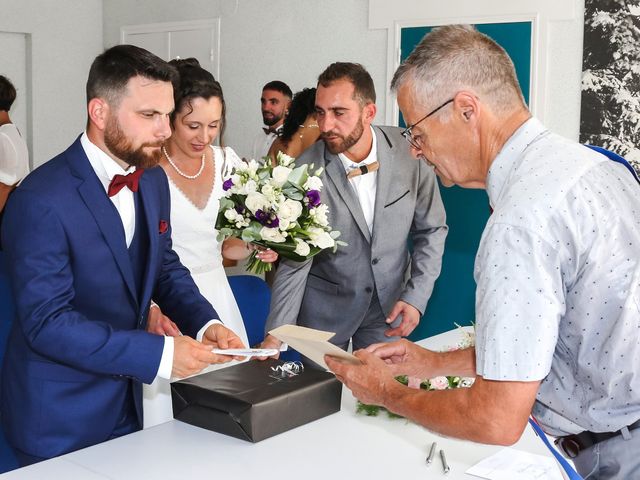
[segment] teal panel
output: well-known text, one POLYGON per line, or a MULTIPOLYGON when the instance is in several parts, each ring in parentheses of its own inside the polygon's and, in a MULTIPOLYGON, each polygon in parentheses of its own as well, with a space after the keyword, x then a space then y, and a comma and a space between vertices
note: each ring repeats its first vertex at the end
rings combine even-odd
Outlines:
MULTIPOLYGON (((488 198, 484 190, 463 189, 457 186, 446 188, 441 186, 440 190, 446 210, 449 229, 443 260, 442 272, 436 283, 433 293, 421 322, 411 336, 414 341, 455 328, 453 324, 467 325, 475 320, 475 283, 473 277, 473 265, 481 235, 490 213, 488 198)), ((529 99, 531 64, 531 22, 526 22, 475 25, 479 31, 491 37, 504 48, 513 60, 520 85, 527 104, 529 99)), ((414 27, 401 29, 401 57, 403 61, 432 27, 414 27)), ((404 120, 400 117, 400 125, 404 125, 404 120)))

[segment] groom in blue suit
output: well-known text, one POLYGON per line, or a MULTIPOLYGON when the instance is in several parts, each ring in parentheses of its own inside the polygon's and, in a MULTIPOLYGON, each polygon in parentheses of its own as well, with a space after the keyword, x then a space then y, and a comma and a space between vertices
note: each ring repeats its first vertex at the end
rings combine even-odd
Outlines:
POLYGON ((176 72, 167 63, 143 49, 123 44, 105 51, 93 62, 87 84, 88 118, 87 130, 64 152, 34 171, 14 193, 7 207, 2 232, 17 309, 4 360, 1 391, 2 421, 6 435, 23 465, 89 446, 139 429, 142 424, 141 383, 151 383, 155 377, 184 376, 197 373, 209 364, 227 361, 232 358, 213 354, 211 348, 243 348, 240 338, 220 323, 215 310, 200 294, 189 273, 172 249, 169 190, 164 170, 156 167, 162 143, 170 134, 168 117, 174 107, 172 83, 176 72), (177 323, 184 336, 173 338, 154 335, 145 331, 151 297, 177 323))

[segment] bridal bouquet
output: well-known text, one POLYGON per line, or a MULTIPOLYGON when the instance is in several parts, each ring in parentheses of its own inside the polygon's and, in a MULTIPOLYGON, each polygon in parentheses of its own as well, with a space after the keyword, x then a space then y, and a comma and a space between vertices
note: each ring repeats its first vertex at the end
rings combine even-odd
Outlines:
MULTIPOLYGON (((275 164, 267 157, 260 163, 254 160, 235 168, 222 185, 226 195, 221 198, 216 225, 219 241, 229 237, 237 237, 246 242, 272 249, 282 257, 298 261, 303 261, 330 247, 334 252, 338 246, 347 244, 337 240, 341 232, 332 230, 327 217, 328 207, 320 202, 320 192, 323 186, 320 176, 322 169, 310 172, 313 166, 303 165, 296 167, 293 158, 279 152, 275 164)), ((247 269, 258 274, 272 269, 271 264, 262 262, 257 258, 257 251, 253 251, 248 261, 247 269)))

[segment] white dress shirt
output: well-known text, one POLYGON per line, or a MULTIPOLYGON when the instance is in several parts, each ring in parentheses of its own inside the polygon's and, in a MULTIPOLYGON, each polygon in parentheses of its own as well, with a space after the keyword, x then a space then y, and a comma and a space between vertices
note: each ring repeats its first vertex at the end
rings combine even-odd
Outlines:
POLYGON ((282 124, 273 131, 266 133, 264 132, 264 128, 269 128, 266 126, 257 134, 255 138, 252 146, 251 159, 259 161, 265 156, 267 155, 269 151, 272 144, 279 135, 282 130, 283 126, 282 124))
MULTIPOLYGON (((377 187, 377 171, 376 171, 348 179, 357 196, 367 224, 370 234, 372 232, 374 221, 375 202, 377 187)), ((377 148, 376 135, 374 129, 370 126, 372 135, 372 146, 369 155, 359 163, 355 163, 342 153, 338 155, 347 173, 364 165, 369 165, 377 160, 377 148)))

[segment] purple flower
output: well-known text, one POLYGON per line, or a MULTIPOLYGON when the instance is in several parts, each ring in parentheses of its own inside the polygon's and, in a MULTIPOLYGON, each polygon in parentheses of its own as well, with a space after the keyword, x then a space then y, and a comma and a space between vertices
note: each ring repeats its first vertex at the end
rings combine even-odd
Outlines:
POLYGON ((314 208, 320 205, 320 195, 319 191, 315 190, 311 190, 306 193, 307 200, 308 198, 308 203, 310 208, 314 208))
POLYGON ((264 211, 260 209, 255 212, 255 217, 258 222, 264 226, 272 228, 275 228, 279 226, 279 219, 275 214, 264 211))
POLYGON ((226 191, 228 190, 234 185, 232 179, 230 178, 223 182, 223 190, 226 191))
POLYGON ((245 209, 244 206, 240 205, 236 205, 235 208, 236 212, 241 215, 245 213, 245 209))

